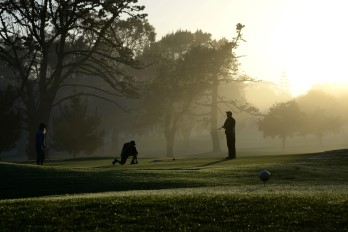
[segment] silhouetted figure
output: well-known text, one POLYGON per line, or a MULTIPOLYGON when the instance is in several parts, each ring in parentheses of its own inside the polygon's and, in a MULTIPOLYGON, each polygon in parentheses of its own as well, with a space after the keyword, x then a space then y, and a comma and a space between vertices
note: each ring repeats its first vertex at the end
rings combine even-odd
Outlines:
POLYGON ((124 144, 122 149, 121 152, 121 158, 120 162, 117 158, 112 162, 113 166, 116 162, 122 165, 125 164, 129 156, 131 156, 133 157, 131 163, 132 164, 138 164, 137 157, 138 153, 136 148, 135 145, 135 141, 131 141, 129 142, 124 144))
POLYGON ((37 161, 37 165, 43 165, 43 162, 45 158, 45 152, 46 142, 45 140, 46 126, 44 123, 40 123, 40 124, 36 132, 36 145, 37 161))
POLYGON ((227 114, 227 118, 223 126, 221 127, 225 129, 228 151, 228 157, 225 158, 228 159, 234 159, 236 158, 236 154, 235 141, 236 143, 235 134, 235 128, 236 122, 234 118, 232 117, 232 113, 231 111, 227 111, 226 114, 227 114))

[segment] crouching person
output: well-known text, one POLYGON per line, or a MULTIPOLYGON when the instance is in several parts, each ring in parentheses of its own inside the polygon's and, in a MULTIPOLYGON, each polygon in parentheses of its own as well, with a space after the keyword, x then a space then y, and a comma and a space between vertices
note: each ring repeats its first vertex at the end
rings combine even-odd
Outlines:
POLYGON ((136 148, 135 145, 135 141, 131 141, 129 142, 124 144, 122 149, 121 152, 121 160, 118 160, 117 158, 112 162, 113 166, 115 163, 118 163, 122 165, 125 164, 129 156, 132 156, 132 159, 131 164, 138 164, 137 157, 138 153, 136 148))

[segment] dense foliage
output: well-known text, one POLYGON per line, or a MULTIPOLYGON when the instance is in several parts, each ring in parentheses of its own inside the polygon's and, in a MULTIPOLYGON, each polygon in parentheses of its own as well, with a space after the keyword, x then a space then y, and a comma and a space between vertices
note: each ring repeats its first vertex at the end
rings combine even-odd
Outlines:
MULTIPOLYGON (((129 18, 138 19, 146 25, 145 15, 141 14, 144 7, 137 5, 137 0, 79 1, 61 1, 51 0, 29 1, 19 1, 5 0, 0 2, 0 60, 7 65, 0 65, 6 70, 4 78, 14 79, 16 84, 16 90, 23 104, 26 121, 25 127, 28 133, 28 159, 35 158, 35 151, 33 151, 34 135, 37 125, 41 122, 49 123, 53 107, 57 105, 68 98, 56 99, 58 94, 67 82, 77 76, 87 78, 97 79, 111 87, 111 94, 124 96, 133 95, 132 78, 123 71, 124 66, 138 68, 139 64, 135 59, 135 54, 140 52, 141 46, 132 46, 130 41, 133 37, 124 35, 133 35, 145 42, 147 36, 154 37, 151 27, 144 31, 126 30, 121 21, 129 18), (11 71, 7 72, 9 66, 11 71)), ((103 89, 91 84, 88 89, 106 93, 103 89)), ((127 25, 136 25, 135 21, 129 20, 127 25)), ((80 91, 79 95, 88 95, 88 93, 80 91)), ((90 96, 99 96, 93 92, 90 96)))
POLYGON ((283 150, 285 147, 285 142, 287 138, 293 136, 297 133, 299 133, 303 127, 306 119, 305 113, 301 111, 296 101, 292 100, 287 102, 275 104, 274 106, 270 108, 268 113, 258 122, 259 130, 263 132, 264 137, 279 137, 282 141, 283 150))
POLYGON ((84 101, 81 97, 76 97, 71 99, 69 103, 60 107, 60 115, 53 119, 52 147, 59 151, 65 151, 75 156, 81 152, 84 152, 90 154, 99 148, 103 143, 103 137, 104 133, 101 129, 101 118, 96 111, 94 115, 89 115, 87 101, 87 100, 84 101))
POLYGON ((17 110, 15 110, 15 103, 16 97, 15 93, 12 88, 8 87, 5 91, 0 89, 0 128, 1 128, 0 133, 0 152, 8 150, 14 147, 21 134, 22 118, 20 112, 17 110))
POLYGON ((341 104, 332 96, 321 91, 313 90, 299 97, 295 100, 279 103, 274 105, 270 108, 268 113, 263 116, 263 118, 258 121, 258 129, 263 132, 264 137, 278 137, 282 140, 283 150, 285 146, 286 139, 293 136, 299 136, 314 135, 319 139, 320 145, 323 143, 323 137, 328 134, 333 133, 338 133, 344 128, 345 118, 342 113, 341 104))
POLYGON ((220 151, 220 148, 217 131, 217 117, 219 109, 218 103, 228 103, 225 101, 221 101, 222 97, 219 93, 219 86, 222 82, 245 81, 237 78, 238 60, 235 51, 242 40, 242 36, 241 31, 245 25, 237 24, 236 29, 237 36, 230 41, 223 39, 216 41, 212 39, 210 34, 197 31, 194 33, 187 31, 179 31, 167 35, 157 42, 153 44, 146 52, 147 57, 151 58, 156 65, 157 69, 153 71, 153 76, 149 83, 149 90, 147 94, 142 107, 145 125, 158 125, 163 130, 166 141, 167 156, 174 157, 173 147, 174 147, 175 136, 179 130, 186 131, 192 129, 199 116, 197 108, 201 109, 201 115, 208 116, 211 129, 213 151, 220 151), (190 120, 190 116, 195 115, 190 120))

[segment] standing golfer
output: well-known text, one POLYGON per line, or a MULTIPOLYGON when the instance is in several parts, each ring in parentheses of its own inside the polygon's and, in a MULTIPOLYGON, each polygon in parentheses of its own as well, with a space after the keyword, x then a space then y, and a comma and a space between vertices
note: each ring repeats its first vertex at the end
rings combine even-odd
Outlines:
POLYGON ((131 163, 132 164, 138 164, 137 157, 138 153, 136 148, 135 145, 135 141, 131 141, 129 142, 124 144, 121 153, 121 158, 120 162, 117 158, 112 162, 113 166, 116 162, 122 165, 125 164, 129 156, 131 156, 133 157, 131 163))
POLYGON ((234 118, 232 117, 232 113, 231 111, 227 111, 226 114, 227 114, 227 118, 223 126, 221 127, 225 129, 228 151, 228 157, 225 158, 228 159, 234 159, 236 158, 236 154, 235 141, 236 141, 235 136, 235 128, 236 122, 234 118))
POLYGON ((40 123, 40 124, 36 132, 36 143, 35 148, 36 146, 37 160, 37 165, 43 165, 43 163, 45 156, 45 150, 46 144, 45 140, 46 126, 44 123, 40 123))

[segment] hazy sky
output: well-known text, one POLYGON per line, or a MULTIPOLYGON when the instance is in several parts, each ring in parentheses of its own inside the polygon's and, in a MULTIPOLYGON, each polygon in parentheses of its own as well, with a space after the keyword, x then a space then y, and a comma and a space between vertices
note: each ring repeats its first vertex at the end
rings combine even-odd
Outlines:
POLYGON ((346 11, 348 4, 347 0, 205 0, 139 0, 139 4, 145 5, 149 22, 155 27, 158 39, 168 33, 174 32, 179 29, 188 30, 193 32, 199 29, 212 34, 214 39, 219 39, 223 37, 230 39, 235 35, 235 24, 240 23, 245 25, 243 34, 246 42, 241 44, 240 48, 236 51, 238 55, 246 55, 241 60, 241 71, 257 79, 272 81, 279 83, 282 73, 286 73, 292 93, 296 95, 304 93, 314 84, 335 82, 348 84, 347 58, 348 50, 348 15, 346 11))

